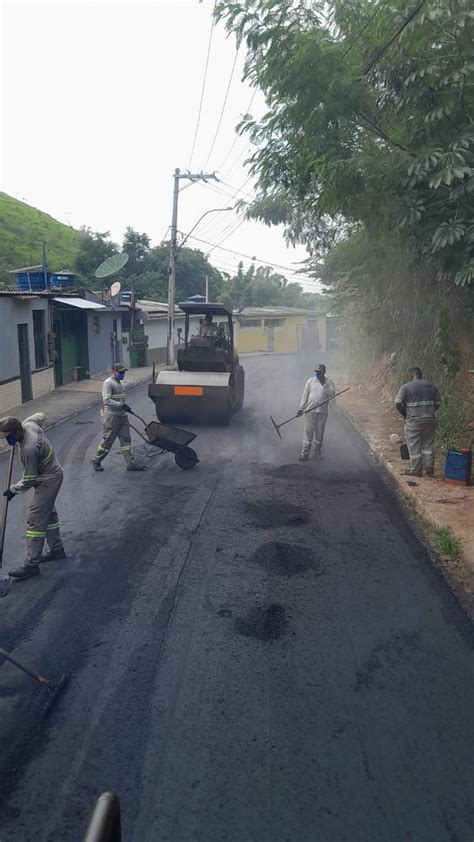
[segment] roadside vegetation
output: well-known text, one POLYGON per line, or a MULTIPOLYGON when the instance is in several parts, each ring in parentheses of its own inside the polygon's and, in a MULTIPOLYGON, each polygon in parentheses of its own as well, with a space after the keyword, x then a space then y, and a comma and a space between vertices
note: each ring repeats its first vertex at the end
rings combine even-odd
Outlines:
POLYGON ((439 428, 439 443, 446 445, 466 440, 465 427, 474 406, 474 392, 468 373, 473 364, 474 308, 474 62, 472 56, 474 13, 468 0, 455 0, 449 4, 440 0, 397 0, 389 5, 383 0, 331 0, 325 5, 297 0, 221 0, 215 11, 246 52, 245 77, 265 94, 268 111, 259 121, 246 114, 239 128, 255 145, 248 164, 258 183, 258 195, 247 214, 270 225, 284 223, 288 242, 305 244, 308 252, 307 270, 324 283, 340 316, 340 333, 359 376, 384 354, 393 354, 393 384, 406 381, 406 366, 417 362, 438 385, 443 397, 439 428))
POLYGON ((458 538, 454 536, 449 527, 438 527, 434 532, 436 547, 439 553, 448 557, 452 561, 458 561, 460 557, 460 542, 458 538))

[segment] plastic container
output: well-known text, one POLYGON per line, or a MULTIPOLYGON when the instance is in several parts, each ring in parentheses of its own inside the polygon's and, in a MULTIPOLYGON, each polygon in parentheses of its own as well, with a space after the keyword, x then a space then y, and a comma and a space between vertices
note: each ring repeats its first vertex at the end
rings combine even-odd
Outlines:
POLYGON ((451 448, 447 451, 445 463, 444 480, 450 483, 465 486, 470 484, 472 457, 472 453, 471 449, 464 448, 456 449, 451 448))
MULTIPOLYGON (((38 291, 44 291, 47 287, 43 270, 38 271, 22 272, 16 274, 16 280, 18 288, 23 292, 38 291)), ((49 276, 47 273, 47 278, 49 281, 49 276)))
POLYGON ((68 288, 74 287, 75 281, 75 274, 69 273, 53 273, 50 277, 49 284, 51 287, 68 288))

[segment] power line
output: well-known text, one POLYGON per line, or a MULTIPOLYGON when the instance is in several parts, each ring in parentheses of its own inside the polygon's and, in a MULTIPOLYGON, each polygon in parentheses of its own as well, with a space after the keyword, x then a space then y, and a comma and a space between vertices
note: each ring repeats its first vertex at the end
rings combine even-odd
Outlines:
MULTIPOLYGON (((222 162, 218 168, 218 171, 222 170, 233 151, 240 137, 240 135, 236 133, 234 140, 228 152, 222 162)), ((248 106, 245 113, 248 114, 252 105, 257 92, 256 88, 253 93, 248 106)))
POLYGON ((218 178, 218 183, 230 189, 235 191, 234 197, 239 193, 241 193, 245 196, 252 200, 256 197, 242 189, 252 180, 252 176, 249 176, 241 187, 237 188, 225 182, 218 178))
POLYGON ((263 263, 266 266, 279 268, 294 275, 306 278, 307 281, 314 282, 314 279, 309 278, 303 273, 295 271, 294 269, 268 260, 262 259, 239 252, 238 251, 222 247, 217 244, 198 238, 194 236, 190 236, 190 238, 196 241, 210 246, 214 248, 219 248, 224 251, 247 259, 253 262, 263 263))
POLYGON ((227 103, 230 89, 235 69, 239 51, 237 47, 235 54, 227 86, 221 111, 215 132, 203 169, 206 169, 208 163, 213 151, 221 125, 224 113, 227 103))
POLYGON ((195 149, 200 124, 201 116, 206 84, 210 56, 213 37, 216 22, 214 16, 215 8, 217 0, 214 0, 214 4, 212 13, 210 33, 209 36, 207 53, 205 65, 199 106, 196 125, 192 147, 191 153, 188 165, 188 169, 190 170, 195 149))
POLYGON ((362 71, 362 75, 367 75, 390 47, 398 38, 419 12, 427 0, 420 0, 420 1, 413 11, 406 17, 396 32, 386 44, 376 52, 375 56, 366 64, 362 71))
POLYGON ((377 6, 373 13, 370 17, 362 27, 356 36, 350 44, 344 53, 343 58, 347 56, 353 47, 357 42, 361 36, 387 3, 389 0, 382 0, 379 6, 377 6))
POLYGON ((244 158, 251 152, 251 147, 246 146, 246 148, 240 152, 231 167, 226 171, 225 176, 226 178, 230 178, 234 173, 237 169, 243 166, 244 158))
MULTIPOLYGON (((204 231, 201 229, 201 235, 209 236, 211 231, 216 228, 216 226, 218 230, 221 224, 221 220, 214 220, 204 227, 204 231)), ((213 238, 221 236, 235 223, 231 221, 230 225, 226 224, 224 228, 218 233, 213 234, 213 238)), ((239 188, 230 198, 230 201, 236 200, 239 188)), ((246 213, 246 208, 243 208, 238 215, 239 216, 244 217, 246 213)), ((243 189, 246 185, 251 179, 251 177, 242 185, 241 191, 243 192, 243 189)), ((247 194, 252 201, 254 197, 247 194)))
POLYGON ((227 227, 228 233, 225 234, 226 229, 220 233, 226 235, 221 238, 218 243, 212 247, 208 253, 208 255, 212 253, 216 248, 220 248, 222 243, 224 242, 237 231, 246 220, 245 217, 245 212, 241 212, 233 222, 233 223, 227 227))

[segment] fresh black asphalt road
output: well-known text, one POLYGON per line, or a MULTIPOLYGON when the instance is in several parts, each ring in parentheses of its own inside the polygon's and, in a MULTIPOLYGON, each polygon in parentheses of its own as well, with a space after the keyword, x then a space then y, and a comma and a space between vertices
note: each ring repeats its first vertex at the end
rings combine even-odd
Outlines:
MULTIPOLYGON (((114 789, 121 798, 124 842, 470 842, 474 837, 474 680, 472 628, 411 529, 396 500, 350 426, 332 410, 323 461, 298 464, 302 421, 285 426, 281 442, 270 426, 269 413, 282 420, 292 414, 313 362, 307 358, 266 356, 246 358, 247 392, 245 408, 229 427, 195 427, 200 464, 192 471, 179 471, 171 457, 138 447, 149 468, 144 474, 126 474, 121 456, 110 454, 103 474, 94 474, 89 463, 101 431, 96 408, 50 431, 66 475, 58 506, 69 560, 49 563, 35 580, 12 584, 10 594, 0 602, 0 644, 56 680, 65 671, 70 681, 45 720, 40 713, 47 692, 6 662, 0 667, 1 842, 80 842, 95 798, 105 790, 114 789)), ((5 559, 7 567, 22 559, 25 498, 16 498, 11 505, 5 559)), ((129 392, 129 401, 140 414, 152 419, 154 410, 143 386, 129 392)))

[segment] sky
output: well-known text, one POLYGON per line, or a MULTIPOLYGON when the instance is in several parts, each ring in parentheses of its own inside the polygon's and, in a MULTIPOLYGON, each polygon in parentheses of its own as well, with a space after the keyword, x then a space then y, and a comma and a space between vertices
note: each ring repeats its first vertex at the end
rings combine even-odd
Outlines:
MULTIPOLYGON (((243 163, 251 147, 247 138, 236 136, 235 127, 248 108, 256 118, 265 112, 264 97, 242 81, 243 47, 236 56, 235 38, 227 36, 223 24, 215 26, 210 40, 212 0, 135 0, 126 3, 115 0, 0 0, 2 36, 1 189, 76 228, 85 225, 97 231, 109 231, 119 244, 127 226, 148 234, 154 246, 167 237, 171 218, 173 170, 216 173, 221 182, 195 183, 182 179, 179 200, 178 229, 187 234, 206 211, 233 206, 238 199, 252 199, 253 181, 243 163), (200 119, 197 123, 209 41, 210 51, 200 119)), ((241 258, 232 251, 257 258, 294 280, 299 280, 307 291, 318 291, 318 284, 290 274, 302 270, 298 264, 307 256, 303 248, 287 248, 281 228, 269 228, 260 223, 243 221, 233 210, 207 214, 192 233, 204 243, 189 239, 188 244, 202 249, 217 268, 232 272, 241 258)))

